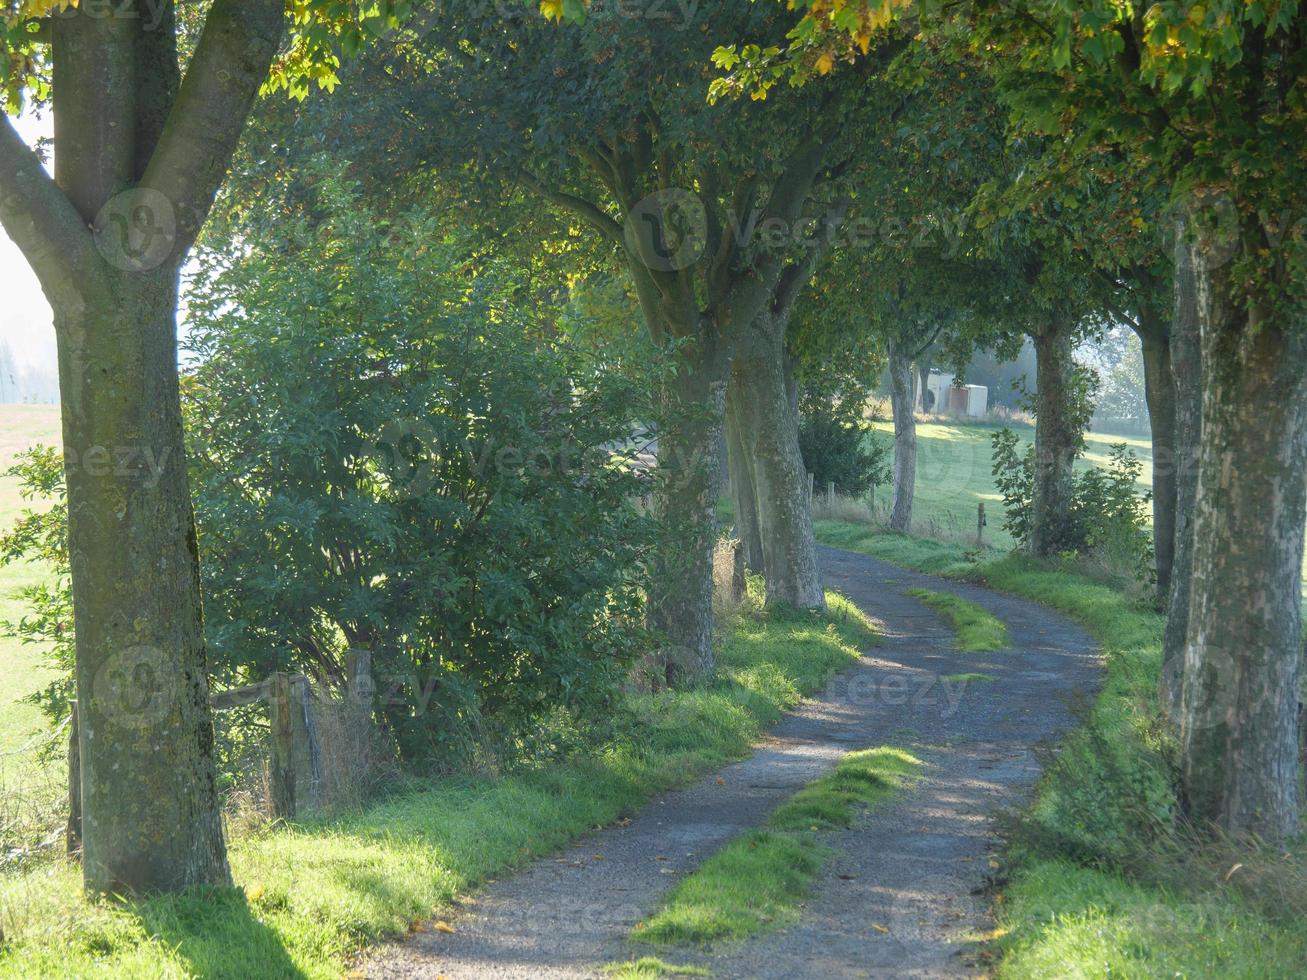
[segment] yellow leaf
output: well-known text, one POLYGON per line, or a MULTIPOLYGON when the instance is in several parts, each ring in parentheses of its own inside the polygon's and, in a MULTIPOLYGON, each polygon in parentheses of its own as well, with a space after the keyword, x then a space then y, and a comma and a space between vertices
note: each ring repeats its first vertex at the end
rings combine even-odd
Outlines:
POLYGON ((834 57, 828 52, 823 52, 818 58, 816 64, 816 68, 819 73, 823 75, 829 74, 834 65, 834 57))
POLYGON ((434 926, 435 931, 447 934, 455 933, 455 928, 447 922, 443 920, 437 920, 434 926))
POLYGON ((873 929, 882 934, 888 934, 890 930, 886 927, 877 923, 872 923, 871 925, 873 929))
POLYGON ((248 901, 252 902, 256 902, 263 898, 265 894, 265 887, 261 884, 253 884, 245 887, 245 894, 248 901))

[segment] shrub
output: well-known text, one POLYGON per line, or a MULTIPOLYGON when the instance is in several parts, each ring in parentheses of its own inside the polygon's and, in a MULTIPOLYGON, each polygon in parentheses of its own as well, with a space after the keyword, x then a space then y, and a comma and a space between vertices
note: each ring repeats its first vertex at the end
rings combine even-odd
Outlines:
POLYGON ((838 404, 826 399, 804 401, 800 416, 799 441, 805 466, 813 476, 816 487, 823 490, 833 481, 838 493, 850 497, 862 497, 874 487, 889 482, 892 448, 888 442, 877 437, 856 412, 857 405, 838 404))
MULTIPOLYGON (((1120 444, 1110 447, 1108 468, 1093 467, 1073 477, 1073 497, 1068 526, 1060 530, 1065 551, 1081 556, 1091 556, 1146 583, 1153 580, 1152 541, 1148 526, 1151 492, 1139 492, 1137 484, 1143 466, 1129 445, 1120 444)), ((1004 527, 1022 547, 1029 541, 1034 479, 1034 445, 1028 445, 1022 453, 1018 436, 1010 429, 1001 429, 992 436, 993 474, 1005 508, 1004 527)))

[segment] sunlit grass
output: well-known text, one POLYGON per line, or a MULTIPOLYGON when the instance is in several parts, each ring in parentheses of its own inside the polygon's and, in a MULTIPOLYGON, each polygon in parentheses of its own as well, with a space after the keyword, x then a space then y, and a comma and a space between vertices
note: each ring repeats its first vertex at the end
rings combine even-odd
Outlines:
POLYGON ((956 649, 966 652, 992 652, 1004 648, 1008 642, 1008 632, 1005 624, 978 605, 952 594, 922 589, 911 589, 907 593, 945 616, 954 628, 956 649))
POLYGON ((647 978, 670 976, 684 976, 709 977, 713 975, 710 970, 693 966, 671 964, 654 957, 643 957, 638 960, 607 965, 604 969, 604 974, 618 980, 643 980, 647 978))

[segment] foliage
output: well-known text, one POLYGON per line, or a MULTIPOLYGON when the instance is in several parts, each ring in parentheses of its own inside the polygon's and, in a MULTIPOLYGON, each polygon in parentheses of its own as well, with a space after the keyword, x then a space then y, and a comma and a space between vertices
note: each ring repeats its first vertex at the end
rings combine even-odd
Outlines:
POLYGON ((876 435, 860 416, 861 401, 851 399, 837 404, 831 400, 805 396, 801 409, 799 427, 799 446, 806 468, 813 477, 815 488, 824 489, 832 482, 841 495, 860 498, 877 486, 887 483, 891 475, 892 444, 876 435))
MULTIPOLYGON (((612 446, 624 445, 644 401, 637 383, 544 336, 501 300, 492 277, 469 275, 429 222, 415 218, 384 222, 359 207, 351 185, 327 175, 318 187, 321 223, 291 222, 280 239, 250 251, 248 241, 202 255, 191 298, 190 353, 199 361, 184 384, 193 491, 200 536, 211 672, 219 687, 260 681, 274 670, 306 671, 339 686, 347 647, 371 648, 382 698, 377 707, 405 759, 453 765, 485 743, 511 755, 517 739, 561 710, 596 723, 608 717, 626 667, 642 648, 640 571, 652 527, 629 503, 640 487, 612 446)), ((56 667, 70 667, 72 634, 61 507, 28 516, 4 542, 7 555, 56 557, 66 571, 57 588, 32 590, 33 613, 18 628, 33 639, 58 638, 56 667)), ((57 458, 45 450, 20 468, 32 494, 58 499, 62 491, 57 458)), ((67 681, 41 697, 55 715, 66 710, 67 681)))
POLYGON ((1101 386, 1095 409, 1095 426, 1123 427, 1128 431, 1147 433, 1149 424, 1148 408, 1145 395, 1144 365, 1141 342, 1136 334, 1123 327, 1107 333, 1102 340, 1091 345, 1089 349, 1097 363, 1096 369, 1101 379, 1101 386))
POLYGON ((632 812, 656 793, 686 783, 749 752, 762 731, 806 695, 822 689, 834 673, 856 662, 871 633, 870 623, 845 599, 829 595, 830 616, 762 614, 742 618, 721 651, 719 677, 695 690, 629 697, 621 737, 544 768, 527 769, 503 777, 414 780, 385 799, 326 822, 233 838, 230 850, 233 874, 244 893, 203 891, 117 903, 88 901, 74 866, 42 867, 0 878, 0 977, 66 976, 97 977, 196 975, 219 980, 273 975, 339 978, 366 944, 403 934, 475 887, 632 812))
POLYGON ((627 440, 642 404, 639 390, 625 378, 607 375, 592 359, 543 337, 504 300, 492 275, 470 275, 429 218, 379 219, 360 206, 352 185, 327 175, 318 186, 318 221, 286 224, 278 238, 251 252, 241 243, 205 258, 192 298, 191 351, 201 360, 187 389, 196 507, 204 543, 209 634, 222 679, 255 678, 290 663, 338 679, 346 646, 372 649, 379 677, 405 692, 399 703, 382 702, 382 713, 405 758, 456 761, 484 734, 505 745, 559 708, 598 720, 641 643, 638 568, 651 529, 627 502, 638 491, 634 475, 604 448, 627 440))
MULTIPOLYGON (((356 55, 364 45, 387 35, 405 21, 411 12, 413 0, 387 0, 363 6, 349 0, 299 0, 288 11, 292 27, 290 41, 269 74, 268 90, 283 90, 301 100, 314 88, 330 91, 338 84, 342 59, 356 55)), ((0 58, 4 63, 2 99, 4 110, 12 114, 22 109, 26 98, 41 104, 50 98, 52 75, 47 45, 40 32, 43 21, 48 29, 49 20, 79 6, 78 0, 9 0, 0 10, 0 58)), ((184 7, 177 15, 179 27, 192 36, 198 36, 202 26, 196 13, 184 7)), ((140 3, 141 9, 129 13, 147 23, 160 16, 161 3, 140 3)))

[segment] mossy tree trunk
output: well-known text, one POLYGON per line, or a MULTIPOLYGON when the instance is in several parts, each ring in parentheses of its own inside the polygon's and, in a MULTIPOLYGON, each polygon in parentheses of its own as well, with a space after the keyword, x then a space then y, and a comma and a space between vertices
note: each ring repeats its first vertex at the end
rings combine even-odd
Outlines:
MULTIPOLYGON (((1188 626, 1192 569, 1194 515, 1201 434, 1202 396, 1202 362, 1197 290, 1194 265, 1185 221, 1179 220, 1175 229, 1175 308, 1169 345, 1174 399, 1174 428, 1170 467, 1174 475, 1176 497, 1171 570, 1163 648, 1164 656, 1160 682, 1160 701, 1167 716, 1178 724, 1180 716, 1181 681, 1188 626)), ((1154 470, 1165 464, 1154 455, 1154 470)))
POLYGON ((1064 549, 1070 528, 1073 496, 1073 466, 1083 435, 1074 403, 1075 395, 1074 332, 1069 325, 1056 320, 1049 320, 1032 333, 1037 361, 1036 434, 1029 550, 1035 555, 1050 556, 1064 549))
POLYGON ((911 531, 917 464, 917 439, 913 391, 913 360, 901 340, 891 340, 889 347, 889 378, 894 430, 893 494, 890 527, 905 534, 911 531))
POLYGON ((812 520, 808 475, 799 446, 797 413, 785 349, 788 313, 769 310, 757 316, 739 342, 732 374, 733 402, 740 410, 740 435, 752 482, 762 545, 767 602, 807 609, 825 609, 812 520))
POLYGON ((76 646, 84 880, 92 893, 137 893, 230 883, 218 807, 195 535, 188 491, 178 392, 176 321, 179 270, 206 216, 282 35, 285 9, 280 0, 215 0, 184 79, 180 77, 173 6, 110 17, 85 5, 53 19, 50 27, 56 172, 53 181, 7 120, 0 121, 0 220, 32 265, 53 308, 59 356, 76 646))
POLYGON ((663 652, 669 666, 669 682, 709 675, 713 669, 713 559, 716 537, 716 505, 722 489, 718 452, 723 432, 729 356, 708 333, 698 342, 682 350, 675 379, 670 388, 667 418, 659 432, 655 508, 664 529, 654 558, 648 599, 649 625, 664 637, 669 647, 663 652))
POLYGON ((1300 586, 1307 501, 1307 327, 1301 316, 1240 296, 1235 263, 1223 261, 1200 240, 1195 252, 1202 363, 1202 438, 1194 513, 1192 576, 1181 698, 1180 731, 1183 798, 1191 818, 1237 836, 1253 834, 1277 842, 1299 832, 1297 686, 1300 663, 1300 586))
POLYGON ((741 394, 733 384, 728 391, 726 423, 732 500, 734 505, 736 533, 742 544, 744 561, 749 571, 759 574, 763 573, 763 548, 758 516, 752 464, 747 451, 743 426, 744 410, 740 404, 741 394))

